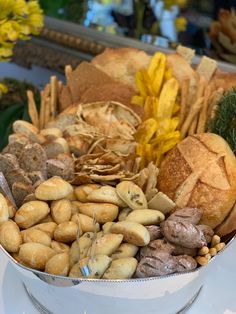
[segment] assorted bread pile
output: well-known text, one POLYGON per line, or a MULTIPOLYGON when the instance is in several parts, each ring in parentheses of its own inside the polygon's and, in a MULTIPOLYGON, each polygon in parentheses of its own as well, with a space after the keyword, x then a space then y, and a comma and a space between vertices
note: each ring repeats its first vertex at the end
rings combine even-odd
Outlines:
POLYGON ((220 72, 213 60, 203 58, 196 70, 189 65, 194 53, 180 46, 176 54, 168 55, 158 53, 151 58, 145 52, 130 48, 108 49, 90 63, 84 62, 74 71, 68 66, 66 70, 67 84, 62 84, 54 76, 41 94, 41 106, 38 114, 32 93, 28 93, 31 122, 17 121, 13 124, 13 134, 9 136, 9 142, 0 155, 0 244, 18 262, 24 266, 61 276, 115 279, 143 278, 191 271, 199 265, 204 265, 226 245, 220 238, 236 230, 236 159, 226 141, 216 134, 206 133, 208 119, 215 111, 217 99, 235 84, 232 75, 220 72), (225 84, 221 84, 222 76, 225 84))

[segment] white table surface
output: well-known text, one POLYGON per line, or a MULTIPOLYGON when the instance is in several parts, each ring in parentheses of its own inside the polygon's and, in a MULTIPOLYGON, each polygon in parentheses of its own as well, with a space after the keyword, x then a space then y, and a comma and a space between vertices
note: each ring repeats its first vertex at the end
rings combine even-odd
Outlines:
MULTIPOLYGON (((236 264, 236 240, 222 255, 220 255, 213 270, 209 273, 203 288, 198 299, 187 312, 189 314, 236 314, 236 272, 235 268, 236 264)), ((25 292, 15 269, 0 250, 0 314, 38 314, 37 310, 32 305, 25 292)), ((86 314, 83 312, 80 313, 79 308, 76 314, 86 314)), ((146 307, 144 314, 148 314, 148 310, 146 307)), ((92 300, 88 300, 90 303, 92 300)), ((99 313, 101 313, 101 307, 99 313)), ((94 312, 93 314, 98 314, 94 312)))

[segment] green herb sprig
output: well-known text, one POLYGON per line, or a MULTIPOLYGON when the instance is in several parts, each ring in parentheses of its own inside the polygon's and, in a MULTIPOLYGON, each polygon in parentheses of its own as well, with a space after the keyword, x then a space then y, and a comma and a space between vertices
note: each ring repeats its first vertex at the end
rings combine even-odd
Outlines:
POLYGON ((215 116, 211 121, 210 119, 208 126, 208 130, 213 133, 217 134, 224 138, 228 143, 235 154, 236 154, 236 88, 221 98, 218 104, 217 103, 217 108, 215 116))

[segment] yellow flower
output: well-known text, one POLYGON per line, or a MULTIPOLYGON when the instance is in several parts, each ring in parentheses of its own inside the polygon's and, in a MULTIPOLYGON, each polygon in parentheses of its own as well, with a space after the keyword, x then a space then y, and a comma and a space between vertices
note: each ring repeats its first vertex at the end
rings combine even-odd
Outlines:
POLYGON ((8 92, 8 90, 7 86, 2 83, 0 83, 0 97, 1 99, 2 95, 8 92))
POLYGON ((13 52, 12 48, 8 48, 0 47, 0 58, 5 59, 3 58, 8 58, 12 56, 13 52))
POLYGON ((10 13, 11 13, 13 5, 15 1, 13 0, 0 0, 0 9, 1 7, 0 14, 0 20, 7 18, 10 13))
POLYGON ((30 27, 31 33, 34 35, 38 35, 40 33, 41 29, 43 26, 43 16, 39 14, 33 14, 28 17, 27 23, 30 27))
POLYGON ((3 93, 7 93, 8 91, 8 90, 7 86, 2 83, 0 83, 0 91, 3 93))
POLYGON ((176 23, 176 28, 177 32, 181 32, 186 30, 187 22, 186 18, 182 17, 178 17, 177 19, 176 17, 175 25, 176 23))
POLYGON ((23 16, 27 15, 28 13, 28 8, 27 4, 25 0, 18 0, 14 1, 14 4, 12 8, 12 11, 14 15, 23 16))
POLYGON ((0 36, 5 40, 16 41, 18 39, 20 30, 20 26, 18 22, 10 20, 4 23, 5 24, 0 25, 0 36))
POLYGON ((32 0, 34 1, 29 1, 28 4, 28 10, 29 14, 38 14, 42 15, 43 14, 43 10, 40 7, 38 1, 36 1, 32 0))

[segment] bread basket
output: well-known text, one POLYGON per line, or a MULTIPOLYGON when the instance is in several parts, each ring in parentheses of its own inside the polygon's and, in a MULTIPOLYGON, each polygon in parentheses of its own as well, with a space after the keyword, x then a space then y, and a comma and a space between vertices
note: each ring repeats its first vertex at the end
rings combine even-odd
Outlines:
POLYGON ((33 295, 35 299, 48 309, 49 313, 58 314, 65 313, 70 314, 74 313, 83 314, 101 314, 116 314, 120 313, 124 314, 159 313, 165 314, 182 313, 184 308, 189 306, 198 295, 203 286, 208 273, 215 267, 219 254, 223 254, 235 239, 234 235, 228 242, 224 249, 211 259, 208 265, 200 267, 193 271, 159 277, 155 277, 140 279, 118 280, 114 280, 74 278, 50 275, 43 272, 31 269, 24 266, 15 261, 9 253, 0 245, 1 250, 6 254, 9 260, 15 269, 17 274, 27 290, 33 295))

